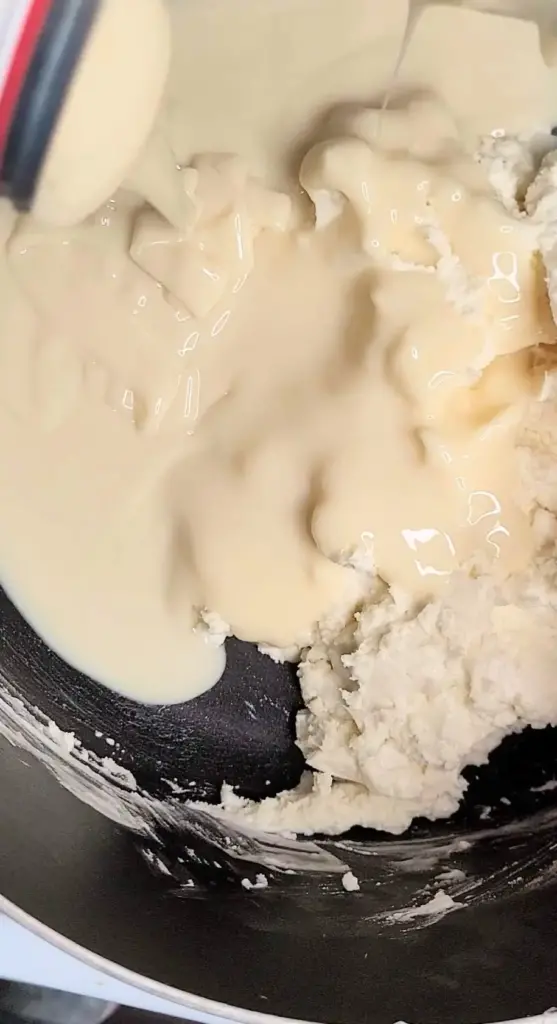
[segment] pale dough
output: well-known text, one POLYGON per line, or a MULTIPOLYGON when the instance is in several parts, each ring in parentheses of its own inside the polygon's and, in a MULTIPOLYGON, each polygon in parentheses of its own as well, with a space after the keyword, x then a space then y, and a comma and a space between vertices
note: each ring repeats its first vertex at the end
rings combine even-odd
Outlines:
MULTIPOLYGON (((353 610, 341 615, 343 625, 323 621, 312 646, 302 653, 300 679, 306 710, 298 715, 298 743, 315 774, 305 773, 299 788, 258 804, 241 800, 226 786, 223 792, 223 811, 234 818, 270 831, 341 833, 357 825, 401 833, 415 817, 444 818, 455 812, 467 786, 460 772, 468 765, 482 764, 504 736, 529 726, 557 725, 557 383, 554 358, 548 350, 539 356, 545 379, 541 395, 528 408, 517 439, 522 483, 522 502, 532 524, 536 552, 528 569, 499 582, 487 574, 476 578, 456 573, 440 600, 416 603, 370 576, 367 592, 353 610)), ((513 137, 499 140, 485 139, 479 154, 502 201, 519 216, 517 197, 526 193, 524 207, 533 226, 537 226, 553 304, 557 303, 557 290, 551 286, 557 271, 557 155, 549 152, 536 176, 536 148, 513 137)))

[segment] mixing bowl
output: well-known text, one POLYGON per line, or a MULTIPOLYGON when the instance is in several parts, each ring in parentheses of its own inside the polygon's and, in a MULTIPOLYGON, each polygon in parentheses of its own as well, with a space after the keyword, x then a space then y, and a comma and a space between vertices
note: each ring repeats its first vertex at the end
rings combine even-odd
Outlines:
POLYGON ((455 818, 443 823, 416 822, 402 838, 360 831, 335 839, 300 840, 242 835, 237 829, 206 831, 188 819, 187 798, 216 799, 223 780, 252 797, 295 784, 304 764, 292 737, 299 696, 292 670, 278 667, 246 645, 230 643, 228 673, 213 691, 186 705, 150 708, 122 698, 72 671, 44 645, 2 593, 0 604, 1 657, 0 670, 0 889, 7 911, 20 918, 22 913, 78 946, 82 959, 105 958, 110 973, 133 972, 137 984, 189 1006, 192 1014, 203 1011, 242 1021, 274 1017, 346 1024, 390 1024, 397 1020, 447 1023, 500 1021, 545 1011, 556 1003, 555 934, 557 907, 554 855, 557 844, 557 733, 551 728, 508 738, 487 765, 469 772, 467 798, 455 818))

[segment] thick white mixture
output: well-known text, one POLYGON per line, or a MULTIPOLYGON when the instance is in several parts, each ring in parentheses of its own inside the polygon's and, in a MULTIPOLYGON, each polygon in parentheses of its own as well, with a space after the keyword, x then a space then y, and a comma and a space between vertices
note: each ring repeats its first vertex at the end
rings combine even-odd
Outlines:
POLYGON ((546 115, 557 106, 557 84, 541 60, 534 26, 435 8, 421 18, 397 83, 408 90, 383 113, 361 97, 388 86, 404 27, 407 3, 319 0, 320 46, 315 48, 315 0, 236 0, 170 3, 177 54, 164 113, 132 181, 83 225, 53 230, 0 209, 0 565, 3 583, 37 629, 71 663, 136 698, 155 702, 192 698, 218 680, 224 665, 222 642, 227 632, 261 645, 272 657, 298 657, 306 709, 298 721, 298 741, 313 769, 296 792, 251 807, 224 791, 224 811, 270 829, 340 832, 356 823, 401 832, 416 815, 448 816, 463 793, 463 765, 481 761, 509 730, 557 721, 557 474, 553 468, 557 421, 552 349, 557 333, 549 305, 557 306, 557 175, 546 115), (296 95, 276 97, 276 83, 286 59, 296 95), (509 133, 539 126, 528 143, 509 133))
MULTIPOLYGON (((229 816, 271 831, 340 833, 356 825, 402 833, 415 817, 442 818, 454 813, 467 785, 460 774, 466 765, 481 764, 506 735, 530 725, 537 729, 557 722, 557 381, 551 349, 537 353, 544 380, 539 398, 529 405, 517 439, 522 485, 522 500, 535 536, 535 551, 528 569, 499 581, 488 575, 455 574, 440 600, 416 603, 372 576, 360 605, 346 615, 321 623, 313 646, 303 651, 299 672, 306 709, 297 718, 298 743, 314 773, 306 773, 297 789, 258 804, 240 800, 225 786, 222 805, 229 816)), ((486 140, 477 159, 488 163, 492 184, 504 204, 537 231, 553 309, 557 301, 557 153, 548 154, 536 175, 536 146, 512 139, 486 140)))

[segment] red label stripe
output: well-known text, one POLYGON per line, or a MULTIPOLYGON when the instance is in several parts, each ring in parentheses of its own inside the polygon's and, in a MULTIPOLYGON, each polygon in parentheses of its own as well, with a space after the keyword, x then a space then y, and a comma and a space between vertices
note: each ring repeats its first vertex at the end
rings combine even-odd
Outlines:
POLYGON ((0 97, 0 160, 4 152, 13 118, 22 89, 50 10, 55 0, 33 0, 22 28, 14 53, 3 91, 0 97))

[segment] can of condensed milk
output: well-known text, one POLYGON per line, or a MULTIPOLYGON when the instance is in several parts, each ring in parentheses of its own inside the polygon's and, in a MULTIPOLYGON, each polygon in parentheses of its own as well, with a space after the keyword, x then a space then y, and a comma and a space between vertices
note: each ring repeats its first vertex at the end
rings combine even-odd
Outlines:
POLYGON ((26 210, 31 207, 46 157, 71 84, 99 10, 99 0, 0 0, 0 194, 9 198, 18 209, 26 210))

